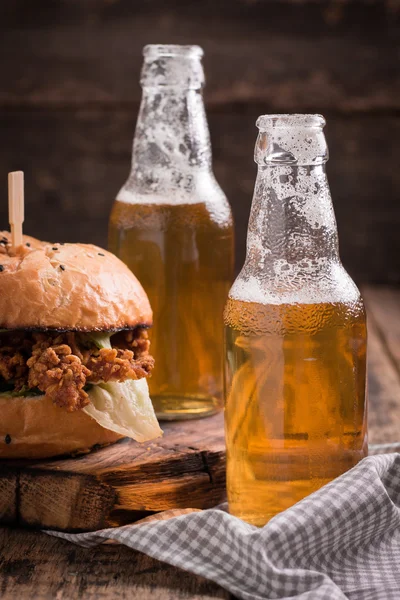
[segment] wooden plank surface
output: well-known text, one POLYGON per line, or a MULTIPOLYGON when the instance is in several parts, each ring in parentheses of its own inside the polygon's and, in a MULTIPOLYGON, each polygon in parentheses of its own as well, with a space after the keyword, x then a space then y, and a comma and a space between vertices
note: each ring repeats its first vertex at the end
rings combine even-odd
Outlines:
MULTIPOLYGON (((43 0, 40 5, 29 0, 12 0, 0 6, 2 62, 0 68, 4 84, 0 91, 2 142, 0 164, 1 172, 22 168, 28 173, 28 225, 32 234, 44 236, 50 222, 58 239, 77 238, 104 244, 109 204, 128 173, 133 130, 139 97, 138 77, 141 45, 150 41, 198 42, 206 48, 207 96, 217 175, 232 202, 238 226, 238 265, 242 262, 247 219, 256 172, 252 160, 255 116, 264 112, 319 111, 327 113, 333 137, 327 129, 331 153, 328 168, 339 225, 342 257, 359 280, 400 282, 398 176, 396 156, 399 99, 396 54, 396 0, 294 2, 238 1, 215 3, 152 0, 143 4, 124 0, 43 0)), ((205 581, 116 545, 85 550, 35 532, 0 530, 0 596, 6 600, 17 598, 136 598, 158 600, 213 598, 229 598, 225 592, 205 581)), ((398 441, 399 387, 396 352, 393 348, 393 327, 367 289, 365 295, 374 321, 370 329, 370 438, 372 442, 398 441)), ((399 292, 394 291, 394 304, 400 300, 399 292)), ((11 481, 7 494, 16 493, 11 481)))
MULTIPOLYGON (((107 221, 113 199, 128 175, 134 126, 141 92, 138 82, 144 44, 151 42, 196 43, 204 45, 207 82, 205 95, 214 149, 214 168, 219 181, 232 204, 236 222, 237 248, 237 270, 243 264, 247 223, 255 176, 253 154, 256 132, 254 125, 257 115, 270 112, 323 112, 328 119, 327 136, 331 157, 328 170, 337 215, 343 261, 358 282, 400 283, 400 205, 397 192, 400 187, 400 173, 395 159, 399 154, 400 101, 397 46, 398 42, 399 0, 319 0, 222 0, 218 3, 183 0, 133 2, 129 0, 42 0, 39 4, 28 0, 11 0, 0 4, 0 77, 3 84, 0 88, 0 189, 6 195, 6 177, 2 173, 22 168, 26 174, 26 230, 38 237, 46 236, 50 222, 56 239, 106 244, 107 221), (374 251, 370 252, 369 242, 373 239, 374 251)), ((0 228, 8 225, 4 202, 0 207, 0 228)))
POLYGON ((339 111, 394 110, 399 108, 399 89, 397 56, 394 47, 397 37, 397 13, 385 2, 304 2, 226 0, 215 2, 199 2, 195 0, 151 0, 139 3, 128 0, 53 1, 45 0, 34 6, 30 0, 12 0, 0 6, 0 46, 3 59, 0 69, 2 81, 8 83, 0 88, 0 104, 4 107, 49 107, 137 105, 141 93, 138 85, 142 47, 148 43, 197 43, 204 47, 208 86, 207 99, 210 108, 250 102, 262 103, 272 112, 304 112, 315 106, 321 111, 332 110, 339 111))
POLYGON ((0 596, 2 600, 74 600, 81 597, 87 600, 121 600, 126 599, 149 600, 198 600, 227 599, 231 596, 220 587, 204 579, 157 561, 123 546, 108 544, 92 549, 84 549, 41 533, 0 528, 0 596))
POLYGON ((164 436, 143 445, 127 439, 110 446, 80 457, 53 460, 19 461, 2 461, 0 465, 0 522, 44 528, 72 531, 93 530, 134 521, 147 514, 175 508, 210 508, 225 501, 225 447, 222 412, 210 418, 184 422, 163 423, 164 436))
POLYGON ((369 441, 373 444, 400 442, 400 358, 398 350, 400 315, 400 288, 376 288, 368 287, 363 289, 363 294, 367 309, 368 319, 368 363, 369 405, 369 441))
POLYGON ((398 288, 384 287, 370 287, 366 289, 365 300, 373 321, 381 336, 382 342, 396 369, 400 371, 400 294, 398 288))
MULTIPOLYGON (((133 108, 122 112, 110 113, 106 111, 45 111, 0 113, 0 129, 3 133, 3 142, 0 146, 0 168, 6 173, 20 168, 25 171, 26 202, 24 231, 45 240, 50 230, 54 241, 87 241, 104 247, 107 243, 107 227, 109 215, 114 198, 129 174, 136 113, 133 108)), ((357 281, 400 282, 400 204, 394 191, 400 188, 400 169, 393 167, 392 156, 400 155, 400 120, 392 116, 354 117, 328 114, 326 132, 331 156, 327 168, 339 230, 341 255, 345 265, 357 281), (388 131, 391 138, 388 144, 388 131)), ((264 105, 254 105, 237 114, 210 113, 209 118, 213 147, 214 168, 216 176, 232 205, 236 226, 236 268, 240 269, 244 261, 248 219, 256 175, 256 168, 253 158, 257 130, 255 126, 256 117, 267 109, 264 105)), ((0 228, 8 228, 7 202, 0 204, 0 228)), ((7 196, 7 178, 0 177, 0 191, 7 196)))
MULTIPOLYGON (((86 550, 36 532, 0 528, 0 597, 5 600, 17 598, 38 600, 79 598, 112 600, 137 597, 141 600, 168 600, 230 598, 229 594, 216 585, 117 545, 106 545, 93 549, 86 550)), ((362 289, 368 310, 369 326, 369 392, 370 408, 369 419, 370 439, 372 443, 400 441, 400 365, 397 352, 397 336, 400 319, 400 288, 368 288, 362 289)))

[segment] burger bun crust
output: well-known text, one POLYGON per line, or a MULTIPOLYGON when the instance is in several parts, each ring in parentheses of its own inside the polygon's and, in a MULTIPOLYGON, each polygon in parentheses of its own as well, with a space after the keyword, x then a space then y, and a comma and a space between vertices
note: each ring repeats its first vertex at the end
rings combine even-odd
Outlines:
MULTIPOLYGON (((125 264, 114 255, 99 247, 88 244, 49 244, 24 235, 24 244, 13 251, 10 245, 0 245, 0 263, 2 267, 0 274, 0 328, 13 329, 42 329, 90 331, 103 331, 133 328, 139 325, 148 326, 152 324, 152 311, 146 294, 138 280, 125 264)), ((0 232, 0 239, 6 240, 9 232, 0 232)))
POLYGON ((88 452, 93 446, 110 444, 122 438, 119 434, 103 428, 93 419, 82 410, 68 412, 54 404, 50 399, 42 396, 22 397, 0 396, 0 459, 20 458, 39 459, 71 454, 88 452))
MULTIPOLYGON (((0 329, 100 331, 108 331, 152 325, 152 312, 147 296, 140 283, 124 263, 112 254, 97 246, 85 244, 52 244, 27 236, 23 236, 23 244, 14 250, 11 246, 9 232, 0 232, 0 329)), ((71 412, 57 406, 45 395, 26 397, 0 395, 0 459, 11 458, 39 459, 57 456, 88 452, 94 445, 106 445, 121 439, 121 435, 104 428, 82 410, 71 412)))

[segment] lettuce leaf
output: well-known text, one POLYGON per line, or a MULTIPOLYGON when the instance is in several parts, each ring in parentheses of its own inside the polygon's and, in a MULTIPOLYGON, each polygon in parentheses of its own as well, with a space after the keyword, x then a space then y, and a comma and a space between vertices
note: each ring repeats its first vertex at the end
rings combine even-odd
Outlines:
POLYGON ((91 403, 82 409, 87 414, 97 421, 103 428, 111 430, 140 442, 148 441, 162 435, 149 395, 147 380, 144 378, 139 380, 128 380, 122 383, 116 382, 95 385, 88 392, 91 403))
POLYGON ((91 332, 84 334, 88 339, 96 345, 96 347, 100 349, 105 348, 110 349, 112 348, 110 340, 110 333, 104 332, 91 332))

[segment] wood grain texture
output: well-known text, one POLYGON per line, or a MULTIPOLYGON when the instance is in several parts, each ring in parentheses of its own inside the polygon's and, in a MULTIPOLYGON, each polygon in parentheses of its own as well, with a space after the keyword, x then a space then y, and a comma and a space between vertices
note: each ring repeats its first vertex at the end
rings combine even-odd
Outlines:
POLYGON ((11 472, 0 475, 0 519, 3 524, 16 523, 18 518, 18 506, 19 502, 18 495, 18 476, 14 473, 11 472))
POLYGON ((397 56, 394 48, 397 38, 397 14, 386 2, 302 2, 227 0, 220 2, 198 2, 194 0, 150 0, 142 3, 125 0, 77 2, 44 0, 34 8, 30 0, 13 0, 0 7, 2 65, 0 69, 2 80, 8 83, 0 89, 0 104, 4 107, 49 107, 137 105, 140 99, 139 78, 143 46, 148 43, 197 43, 204 47, 208 86, 207 99, 210 108, 251 102, 264 103, 265 111, 302 112, 318 106, 320 111, 333 110, 338 111, 395 110, 399 108, 399 88, 397 56))
POLYGON ((0 504, 0 522, 15 523, 41 528, 48 528, 72 531, 89 530, 130 522, 147 514, 174 508, 209 508, 225 501, 225 454, 223 424, 223 414, 211 418, 185 423, 164 423, 164 437, 147 444, 139 444, 127 439, 116 444, 81 457, 31 462, 23 461, 3 461, 0 466, 0 487, 3 491, 0 504))
MULTIPOLYGON (((397 59, 399 0, 333 0, 329 2, 305 0, 239 0, 212 2, 150 0, 140 3, 129 0, 43 1, 35 5, 29 0, 11 0, 0 5, 0 76, 4 84, 0 88, 0 173, 22 168, 26 173, 26 230, 42 238, 48 234, 50 224, 55 238, 106 245, 107 220, 113 198, 127 177, 135 122, 141 91, 138 82, 144 44, 151 42, 198 43, 204 46, 207 83, 205 95, 214 149, 214 171, 231 202, 236 220, 237 271, 243 263, 248 215, 255 178, 253 154, 256 131, 254 125, 257 115, 270 112, 323 112, 328 118, 327 138, 332 156, 328 168, 338 220, 343 262, 358 282, 400 283, 399 239, 400 207, 396 193, 400 186, 396 157, 399 153, 399 84, 397 59), (372 238, 375 252, 369 252, 372 238)), ((5 208, 0 207, 0 225, 7 226, 5 208)))
MULTIPOLYGON (((21 168, 25 171, 26 191, 25 232, 43 239, 53 236, 51 241, 87 241, 103 246, 107 244, 107 224, 112 202, 129 173, 132 141, 136 116, 134 109, 111 114, 106 111, 45 111, 0 113, 0 129, 3 133, 3 142, 0 146, 0 168, 5 172, 21 168)), ((328 114, 326 132, 331 157, 327 167, 338 224, 343 262, 357 282, 400 282, 400 206, 396 193, 400 186, 400 170, 393 166, 393 157, 400 154, 400 120, 392 117, 347 117, 328 114)), ((255 125, 256 117, 266 109, 261 105, 247 108, 243 113, 210 113, 209 118, 213 146, 214 168, 218 180, 232 204, 236 225, 236 266, 238 271, 244 261, 247 226, 256 173, 253 155, 257 131, 255 125)), ((6 203, 0 203, 0 227, 8 228, 6 203)), ((0 182, 0 188, 6 198, 6 176, 0 182)))
POLYGON ((400 314, 400 289, 374 288, 364 288, 363 292, 368 314, 368 357, 369 411, 369 435, 370 443, 392 443, 400 441, 400 361, 396 352, 396 330, 398 333, 398 326, 400 314))
POLYGON ((157 561, 123 546, 112 544, 108 544, 92 549, 84 549, 41 533, 0 528, 0 597, 4 600, 48 600, 52 599, 67 600, 82 598, 86 600, 101 600, 105 599, 122 600, 127 599, 150 600, 198 600, 227 599, 231 596, 220 587, 204 579, 157 561))
MULTIPOLYGON (((213 506, 225 500, 225 452, 223 434, 223 418, 221 414, 209 419, 179 423, 168 423, 164 425, 165 433, 162 439, 142 445, 126 440, 109 447, 76 459, 50 460, 26 464, 16 461, 3 462, 0 468, 1 501, 0 506, 3 522, 14 523, 65 530, 88 530, 132 521, 147 514, 175 508, 205 508, 213 506)), ((400 302, 400 291, 392 289, 366 288, 364 292, 367 304, 369 323, 369 426, 371 443, 394 442, 400 440, 400 363, 397 351, 400 302)))
POLYGON ((365 291, 365 298, 366 304, 381 335, 382 341, 396 368, 400 371, 400 293, 399 288, 387 287, 368 287, 365 291))
MULTIPOLYGON (((203 579, 166 565, 122 546, 108 544, 88 550, 73 546, 66 542, 35 532, 6 529, 0 529, 0 596, 5 600, 17 598, 38 600, 79 598, 96 599, 111 599, 139 598, 143 600, 168 600, 230 598, 229 594, 217 586, 203 579)), ((400 289, 368 288, 363 289, 369 316, 369 362, 370 412, 369 417, 370 439, 372 443, 399 441, 400 427, 400 382, 398 372, 399 363, 396 355, 393 332, 397 331, 397 318, 400 301, 400 289)), ((223 478, 213 453, 218 453, 219 441, 213 445, 210 434, 206 442, 210 450, 207 460, 212 477, 223 478)), ((119 467, 113 472, 107 469, 107 460, 99 461, 99 470, 105 473, 109 481, 119 478, 119 467)), ((77 459, 76 469, 84 476, 90 471, 84 459, 77 459)), ((146 470, 142 478, 154 473, 155 466, 147 456, 146 470)), ((171 435, 171 443, 179 444, 180 433, 176 429, 171 435)), ((5 490, 13 494, 13 485, 0 488, 0 498, 5 490)), ((50 470, 55 461, 49 461, 42 471, 50 470)), ((58 462, 61 470, 68 464, 67 460, 58 462)), ((188 424, 192 430, 196 428, 197 421, 188 424)), ((190 463, 192 470, 196 470, 195 463, 190 463)), ((143 449, 142 460, 147 452, 143 449)), ((97 453, 99 458, 105 454, 97 453)))

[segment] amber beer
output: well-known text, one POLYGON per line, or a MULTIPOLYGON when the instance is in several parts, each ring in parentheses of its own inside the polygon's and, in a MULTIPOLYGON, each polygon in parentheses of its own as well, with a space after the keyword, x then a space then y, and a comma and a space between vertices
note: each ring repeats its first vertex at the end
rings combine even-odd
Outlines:
POLYGON ((230 298, 225 311, 227 353, 229 361, 226 409, 228 468, 227 474, 229 503, 232 513, 255 525, 260 525, 353 466, 364 456, 366 435, 364 408, 365 386, 366 332, 364 309, 361 302, 277 305, 263 305, 230 298))
POLYGON ((223 309, 233 277, 233 224, 229 202, 213 176, 210 140, 202 95, 204 76, 201 61, 203 51, 197 46, 150 45, 145 47, 141 81, 143 92, 133 145, 132 170, 126 183, 119 192, 111 213, 109 227, 109 248, 129 266, 142 283, 151 303, 154 317, 150 337, 156 366, 149 382, 151 397, 159 419, 183 419, 209 416, 223 407, 223 376, 224 354, 223 309))
POLYGON ((230 511, 248 522, 259 526, 355 465, 367 452, 365 389, 366 381, 366 324, 364 306, 358 290, 340 262, 338 251, 337 229, 324 165, 327 159, 327 149, 323 131, 324 119, 317 115, 277 115, 261 117, 258 121, 260 131, 256 146, 255 157, 259 167, 249 223, 246 262, 230 291, 224 314, 226 349, 226 400, 225 413, 227 456, 227 490, 230 511))
POLYGON ((149 382, 152 400, 158 415, 177 418, 204 416, 214 413, 222 405, 223 367, 223 339, 222 317, 224 305, 231 283, 233 248, 233 230, 229 209, 216 214, 206 201, 192 204, 134 204, 115 202, 111 216, 109 234, 109 248, 127 264, 140 280, 148 295, 153 309, 154 318, 153 327, 150 331, 152 353, 157 365, 149 382))

